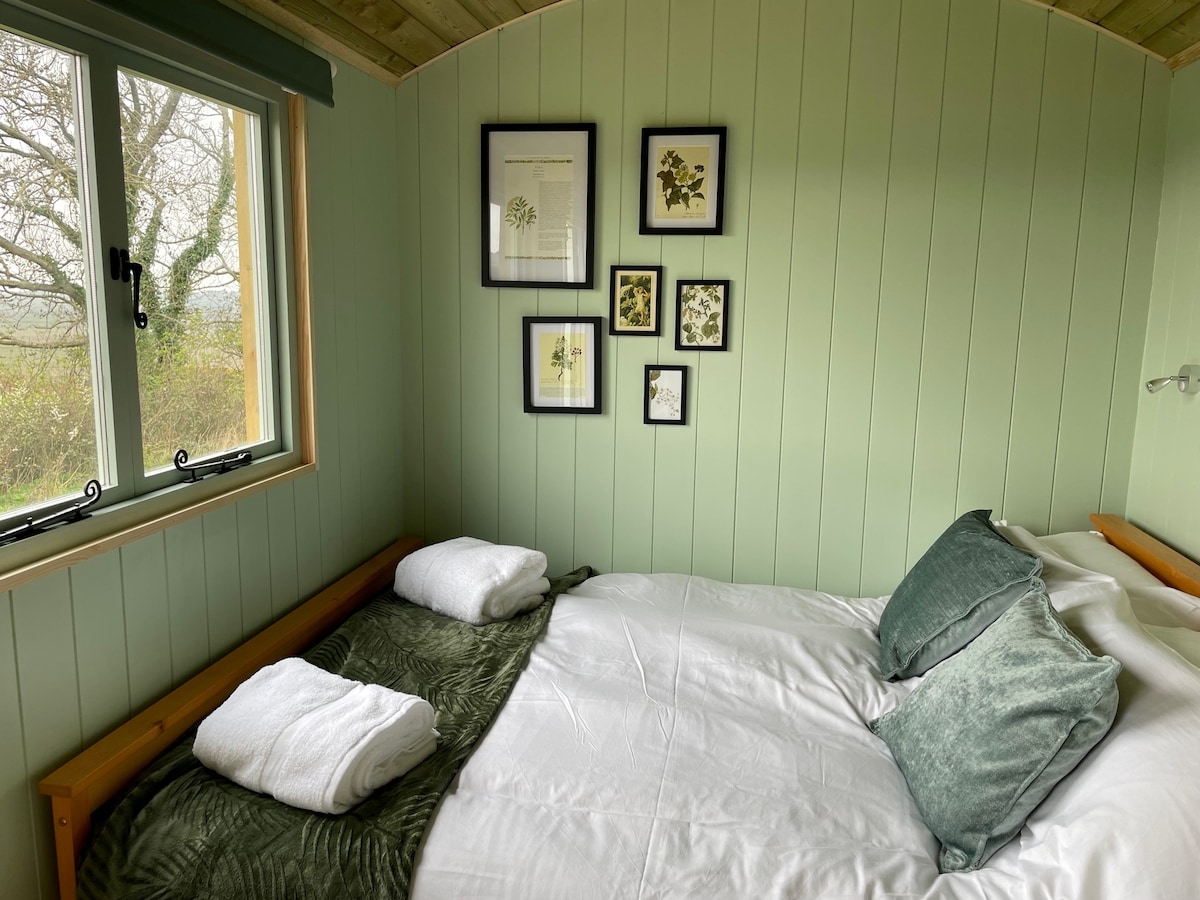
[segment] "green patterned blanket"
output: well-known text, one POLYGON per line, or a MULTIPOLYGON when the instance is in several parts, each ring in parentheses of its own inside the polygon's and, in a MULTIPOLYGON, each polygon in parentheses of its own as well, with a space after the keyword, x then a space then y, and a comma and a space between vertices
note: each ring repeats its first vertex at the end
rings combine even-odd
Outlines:
POLYGON ((594 574, 587 566, 552 581, 549 599, 534 610, 506 622, 476 628, 402 601, 389 591, 367 604, 304 656, 309 662, 346 677, 425 697, 435 708, 440 736, 437 751, 403 777, 382 788, 344 815, 330 816, 293 808, 242 788, 201 765, 191 753, 194 731, 160 756, 118 800, 96 833, 78 874, 81 899, 140 898, 204 900, 407 899, 418 846, 438 802, 504 702, 550 616, 554 597, 594 574))

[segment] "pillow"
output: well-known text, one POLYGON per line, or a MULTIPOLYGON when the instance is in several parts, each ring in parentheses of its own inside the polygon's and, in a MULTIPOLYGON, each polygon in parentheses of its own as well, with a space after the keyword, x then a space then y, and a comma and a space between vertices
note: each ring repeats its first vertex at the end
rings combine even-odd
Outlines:
POLYGON ((1044 587, 1038 577, 1042 568, 1041 558, 1012 546, 990 523, 991 510, 977 510, 963 514, 941 535, 904 578, 888 602, 879 621, 880 663, 884 678, 905 678, 920 674, 962 649, 997 619, 1000 614, 1031 589, 1044 587))
POLYGON ((1107 542, 1104 537, 1094 532, 1068 532, 1043 536, 1036 539, 1066 561, 1079 567, 1115 578, 1123 587, 1164 587, 1163 582, 1124 553, 1107 542))
POLYGON ((908 784, 923 819, 942 844, 938 867, 944 872, 974 870, 1018 833, 1030 813, 1108 731, 1117 709, 1116 678, 1122 666, 1114 658, 1091 654, 1058 618, 1044 592, 1034 590, 1018 601, 966 649, 931 673, 900 707, 870 723, 870 729, 887 743, 908 784))

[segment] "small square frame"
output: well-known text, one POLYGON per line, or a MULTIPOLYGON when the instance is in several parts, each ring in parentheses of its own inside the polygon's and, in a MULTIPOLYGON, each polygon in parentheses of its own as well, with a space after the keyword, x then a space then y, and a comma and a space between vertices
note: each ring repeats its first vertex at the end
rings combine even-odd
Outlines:
POLYGON ((642 130, 640 203, 640 234, 677 234, 718 235, 723 233, 723 211, 727 128, 723 126, 702 126, 698 127, 648 128, 642 130))
POLYGON ((601 357, 602 317, 528 316, 522 318, 523 374, 524 412, 532 413, 601 414, 601 357))
POLYGON ((677 350, 726 350, 728 346, 730 291, 730 280, 701 279, 703 280, 677 280, 677 310, 675 330, 675 346, 677 350))
POLYGON ((482 285, 489 287, 517 287, 590 289, 594 287, 596 123, 544 124, 482 124, 481 129, 481 221, 482 285), (558 211, 566 219, 547 222, 546 206, 558 211), (553 187, 542 195, 545 184, 553 187))
POLYGON ((644 378, 644 424, 667 425, 686 425, 688 367, 681 365, 646 364, 644 378))
POLYGON ((632 266, 612 265, 610 277, 610 302, 609 335, 630 335, 661 336, 661 319, 663 266, 632 266))

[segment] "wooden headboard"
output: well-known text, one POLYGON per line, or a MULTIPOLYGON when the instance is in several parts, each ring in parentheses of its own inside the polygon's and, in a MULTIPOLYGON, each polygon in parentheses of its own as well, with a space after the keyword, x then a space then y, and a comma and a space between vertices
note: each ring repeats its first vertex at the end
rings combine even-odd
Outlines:
POLYGON ((303 651, 334 628, 353 611, 391 585, 397 561, 422 546, 420 538, 402 538, 247 641, 40 781, 40 792, 51 797, 57 866, 61 900, 75 900, 78 859, 91 829, 91 814, 132 780, 149 762, 220 704, 246 679, 264 666, 303 651))
POLYGON ((1164 583, 1200 598, 1200 565, 1116 515, 1095 514, 1090 517, 1093 524, 1109 543, 1123 552, 1164 583))

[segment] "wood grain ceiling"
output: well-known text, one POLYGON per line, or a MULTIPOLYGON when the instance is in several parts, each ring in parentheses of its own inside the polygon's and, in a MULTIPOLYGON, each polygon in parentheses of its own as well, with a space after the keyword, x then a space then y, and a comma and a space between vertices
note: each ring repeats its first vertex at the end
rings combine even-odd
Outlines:
MULTIPOLYGON (((454 47, 498 27, 565 0, 240 0, 246 7, 292 31, 390 85, 397 85, 406 75, 454 47)), ((1111 33, 1175 69, 1200 58, 1200 0, 1024 0, 1111 33)))
POLYGON ((414 69, 458 45, 562 0, 239 0, 245 6, 394 87, 414 69))
POLYGON ((1200 0, 1054 0, 1050 5, 1057 10, 1093 24, 1143 48, 1148 54, 1162 60, 1173 70, 1200 58, 1200 0))

